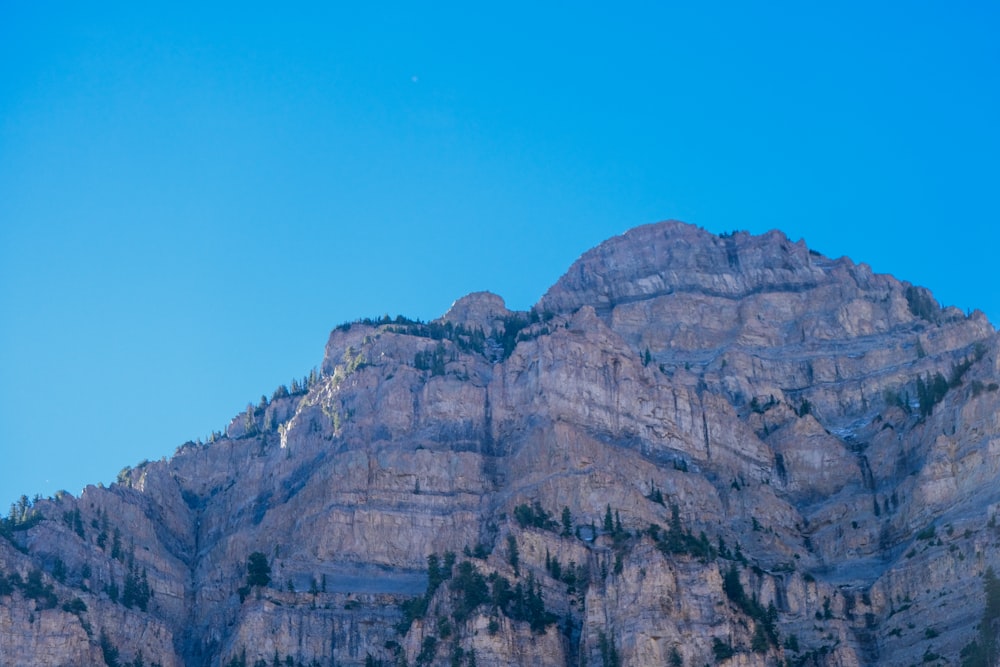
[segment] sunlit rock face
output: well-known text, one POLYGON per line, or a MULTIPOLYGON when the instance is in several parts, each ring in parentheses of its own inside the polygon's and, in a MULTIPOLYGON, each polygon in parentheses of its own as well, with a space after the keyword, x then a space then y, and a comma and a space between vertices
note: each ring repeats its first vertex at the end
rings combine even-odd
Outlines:
POLYGON ((996 516, 1000 506, 1000 344, 985 316, 940 308, 928 292, 844 259, 829 259, 779 233, 716 236, 684 223, 668 222, 633 229, 584 254, 529 312, 509 311, 499 296, 485 292, 464 296, 439 320, 425 324, 401 318, 343 324, 331 333, 319 370, 234 419, 211 443, 187 443, 170 459, 125 470, 116 485, 19 505, 4 522, 0 546, 0 665, 158 664, 166 666, 286 665, 866 665, 961 664, 980 645, 989 567, 1000 570, 996 516), (247 562, 255 552, 268 564, 267 585, 253 585, 247 562))

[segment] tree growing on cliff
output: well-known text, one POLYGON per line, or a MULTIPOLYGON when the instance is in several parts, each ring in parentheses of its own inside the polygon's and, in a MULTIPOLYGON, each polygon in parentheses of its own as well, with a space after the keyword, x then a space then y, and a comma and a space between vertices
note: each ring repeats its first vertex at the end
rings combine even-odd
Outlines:
POLYGON ((247 586, 251 587, 260 586, 267 586, 270 582, 271 569, 268 563, 266 555, 260 552, 252 552, 248 558, 247 565, 247 586))
POLYGON ((507 536, 508 548, 508 559, 509 563, 513 569, 515 576, 519 575, 519 554, 517 540, 513 534, 507 536))
POLYGON ((101 649, 104 662, 107 667, 119 667, 119 650, 111 641, 109 637, 102 631, 99 644, 101 649))
POLYGON ((961 650, 962 667, 990 667, 997 664, 999 654, 997 638, 997 625, 1000 620, 1000 582, 991 566, 986 570, 984 583, 986 598, 986 603, 983 615, 979 627, 978 637, 961 650))

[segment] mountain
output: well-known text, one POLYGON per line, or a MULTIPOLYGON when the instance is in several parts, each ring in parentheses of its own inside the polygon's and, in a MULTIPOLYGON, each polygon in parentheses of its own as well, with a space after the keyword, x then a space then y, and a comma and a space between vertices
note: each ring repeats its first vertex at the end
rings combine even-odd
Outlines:
POLYGON ((996 662, 1000 556, 1000 338, 982 313, 940 307, 929 292, 845 259, 829 259, 778 232, 717 236, 681 222, 638 227, 585 253, 529 312, 510 311, 496 294, 479 293, 460 298, 442 318, 426 323, 399 318, 348 323, 332 330, 320 370, 249 407, 208 443, 185 443, 172 458, 123 470, 116 485, 17 504, 0 526, 0 663, 7 665, 479 665, 986 665, 996 662))

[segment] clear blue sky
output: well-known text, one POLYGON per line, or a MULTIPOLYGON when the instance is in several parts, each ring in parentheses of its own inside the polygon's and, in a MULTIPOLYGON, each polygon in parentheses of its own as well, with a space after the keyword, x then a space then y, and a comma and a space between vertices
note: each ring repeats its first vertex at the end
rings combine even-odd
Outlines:
POLYGON ((518 309, 530 307, 582 251, 632 226, 673 217, 716 231, 780 229, 829 256, 845 255, 933 290, 940 301, 1000 318, 995 262, 1000 238, 1000 5, 994 2, 801 3, 533 3, 469 4, 315 3, 58 3, 0 2, 0 501, 0 514, 14 497, 111 481, 122 466, 171 454, 178 444, 221 428, 248 403, 319 364, 328 330, 342 321, 386 313, 433 319, 465 292, 490 288, 518 309))

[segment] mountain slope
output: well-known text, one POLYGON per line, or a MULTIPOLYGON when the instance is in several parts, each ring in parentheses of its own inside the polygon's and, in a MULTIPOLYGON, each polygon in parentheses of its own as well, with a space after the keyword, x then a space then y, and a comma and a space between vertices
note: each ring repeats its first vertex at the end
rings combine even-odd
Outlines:
POLYGON ((928 292, 844 259, 830 260, 776 233, 718 237, 680 222, 636 228, 584 254, 530 312, 510 312, 495 294, 469 294, 436 322, 366 321, 337 327, 327 343, 321 371, 250 408, 209 444, 188 443, 171 459, 123 471, 118 484, 18 506, 4 522, 0 550, 0 635, 4 665, 139 662, 172 665, 285 664, 734 664, 953 664, 979 657, 971 647, 984 611, 984 575, 997 565, 1000 339, 982 314, 940 308, 928 292), (252 586, 246 565, 253 553, 262 553, 271 574, 267 586, 252 586))

